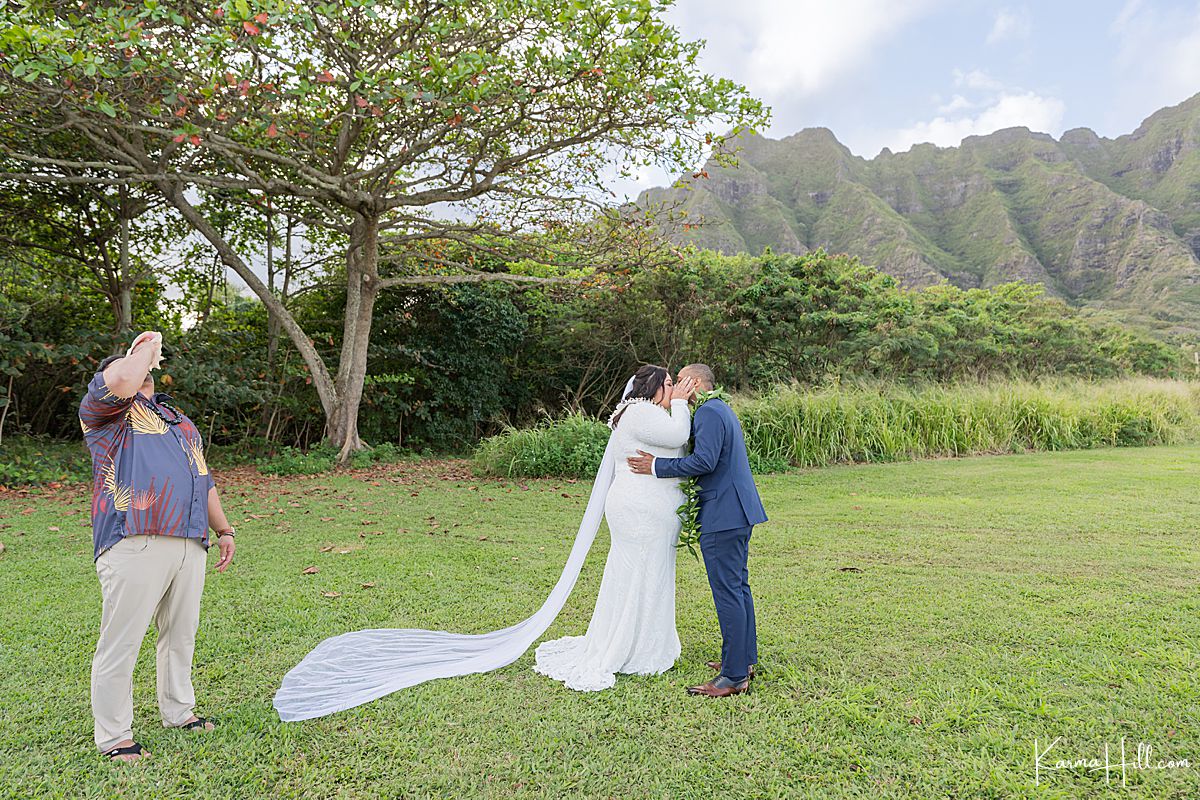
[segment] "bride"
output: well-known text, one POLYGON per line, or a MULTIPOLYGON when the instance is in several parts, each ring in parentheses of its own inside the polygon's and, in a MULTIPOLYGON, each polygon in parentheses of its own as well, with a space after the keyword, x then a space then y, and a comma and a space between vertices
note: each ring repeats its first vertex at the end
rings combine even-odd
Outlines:
POLYGON ((577 691, 595 691, 613 687, 616 673, 650 675, 670 670, 682 650, 675 626, 675 547, 681 524, 675 510, 685 501, 677 479, 663 479, 632 473, 625 460, 641 450, 663 457, 680 457, 690 435, 690 415, 687 400, 696 386, 690 378, 675 386, 666 368, 646 365, 635 374, 631 389, 610 418, 616 467, 604 509, 610 532, 611 544, 597 600, 586 634, 546 642, 537 647, 535 669, 577 691))
POLYGON ((510 627, 478 635, 415 629, 367 629, 326 638, 284 677, 273 703, 282 721, 312 719, 355 707, 429 680, 485 672, 503 667, 520 658, 554 621, 573 589, 604 515, 608 517, 612 543, 596 608, 586 635, 552 641, 538 648, 536 669, 579 690, 597 690, 613 686, 615 673, 658 673, 670 668, 681 651, 674 623, 674 547, 680 526, 675 513, 683 498, 677 482, 632 474, 625 460, 639 448, 663 456, 678 456, 690 435, 688 399, 696 387, 691 379, 675 385, 663 367, 644 366, 631 378, 609 425, 614 426, 563 574, 536 613, 510 627))

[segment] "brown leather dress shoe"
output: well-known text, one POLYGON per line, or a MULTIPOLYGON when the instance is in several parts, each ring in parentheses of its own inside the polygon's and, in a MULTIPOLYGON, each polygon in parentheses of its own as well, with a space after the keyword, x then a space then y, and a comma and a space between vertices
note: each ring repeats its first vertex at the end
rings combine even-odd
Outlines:
POLYGON ((722 675, 706 683, 688 688, 688 693, 694 696, 725 697, 748 692, 750 688, 749 678, 737 684, 722 675))
MULTIPOLYGON (((706 665, 720 674, 722 666, 722 661, 707 661, 706 665)), ((748 676, 750 680, 754 679, 756 671, 754 665, 751 665, 748 672, 748 676)))

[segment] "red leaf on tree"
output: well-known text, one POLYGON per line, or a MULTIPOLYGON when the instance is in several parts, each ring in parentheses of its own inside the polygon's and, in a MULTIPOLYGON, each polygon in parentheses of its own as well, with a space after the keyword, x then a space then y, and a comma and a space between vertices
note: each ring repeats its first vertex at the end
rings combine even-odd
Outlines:
POLYGON ((363 108, 369 105, 369 102, 365 98, 355 95, 355 103, 358 108, 363 108))
POLYGON ((181 118, 185 116, 187 112, 186 106, 180 108, 175 112, 175 116, 181 118))
POLYGON ((317 78, 318 82, 329 83, 334 81, 334 77, 330 71, 326 70, 321 73, 317 78))
POLYGON ((191 144, 195 146, 199 146, 201 142, 200 136, 194 134, 189 137, 191 144))
POLYGON ((243 97, 247 96, 250 85, 249 80, 243 80, 238 84, 239 92, 243 97))
POLYGON ((277 126, 275 122, 271 122, 266 132, 267 136, 272 138, 278 136, 278 131, 277 126))
POLYGON ((243 21, 242 26, 246 33, 252 36, 260 34, 260 30, 253 22, 246 20, 248 21, 243 21))
POLYGON ((181 133, 174 137, 173 141, 176 143, 182 143, 186 138, 186 134, 181 133))
POLYGON ((269 18, 267 13, 263 12, 255 16, 254 19, 258 24, 263 25, 267 24, 269 18))
POLYGON ((218 7, 213 10, 213 15, 221 19, 224 15, 224 9, 220 7, 218 7))
POLYGON ((447 119, 447 123, 452 126, 456 126, 460 124, 462 120, 462 116, 460 112, 455 114, 447 119))

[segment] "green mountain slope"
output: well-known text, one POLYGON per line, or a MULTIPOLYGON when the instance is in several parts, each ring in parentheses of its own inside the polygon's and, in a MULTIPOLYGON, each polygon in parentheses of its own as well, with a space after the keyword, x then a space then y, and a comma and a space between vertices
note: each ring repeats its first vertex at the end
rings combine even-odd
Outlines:
POLYGON ((962 287, 987 287, 1019 279, 1043 284, 1050 293, 1078 305, 1116 310, 1158 328, 1192 333, 1200 330, 1200 103, 1199 95, 1178 106, 1157 112, 1132 133, 1109 141, 1084 128, 1067 132, 1060 140, 1019 127, 968 138, 957 148, 919 145, 904 153, 884 152, 870 160, 855 156, 826 129, 808 129, 778 141, 750 135, 738 140, 737 167, 722 167, 711 161, 699 176, 682 178, 674 187, 643 192, 639 205, 667 203, 684 211, 689 225, 670 228, 670 238, 727 253, 760 252, 766 245, 778 251, 800 253, 820 247, 850 253, 916 287, 947 281, 962 287))

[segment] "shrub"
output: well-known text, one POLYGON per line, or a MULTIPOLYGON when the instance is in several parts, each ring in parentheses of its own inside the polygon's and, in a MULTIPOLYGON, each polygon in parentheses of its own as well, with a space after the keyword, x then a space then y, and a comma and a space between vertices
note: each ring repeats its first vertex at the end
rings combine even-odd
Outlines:
POLYGON ((510 477, 559 477, 592 478, 600 465, 610 432, 606 424, 593 418, 573 413, 558 420, 548 420, 533 428, 521 430, 511 428, 480 443, 475 455, 475 467, 480 473, 510 477))
POLYGON ((291 447, 285 447, 274 456, 256 458, 255 465, 261 473, 276 475, 308 475, 329 471, 335 467, 338 453, 336 449, 325 445, 319 445, 306 451, 291 447))
POLYGON ((0 446, 0 485, 10 486, 40 484, 62 481, 89 481, 91 477, 91 465, 86 447, 80 441, 62 441, 42 437, 20 436, 6 436, 0 446))
MULTIPOLYGON (((276 475, 306 475, 322 473, 334 469, 337 463, 338 449, 323 443, 305 451, 291 447, 285 447, 274 455, 255 458, 255 465, 261 473, 276 475)), ((368 467, 376 463, 397 461, 407 457, 401 449, 390 443, 385 443, 351 453, 349 467, 356 469, 368 467)))

